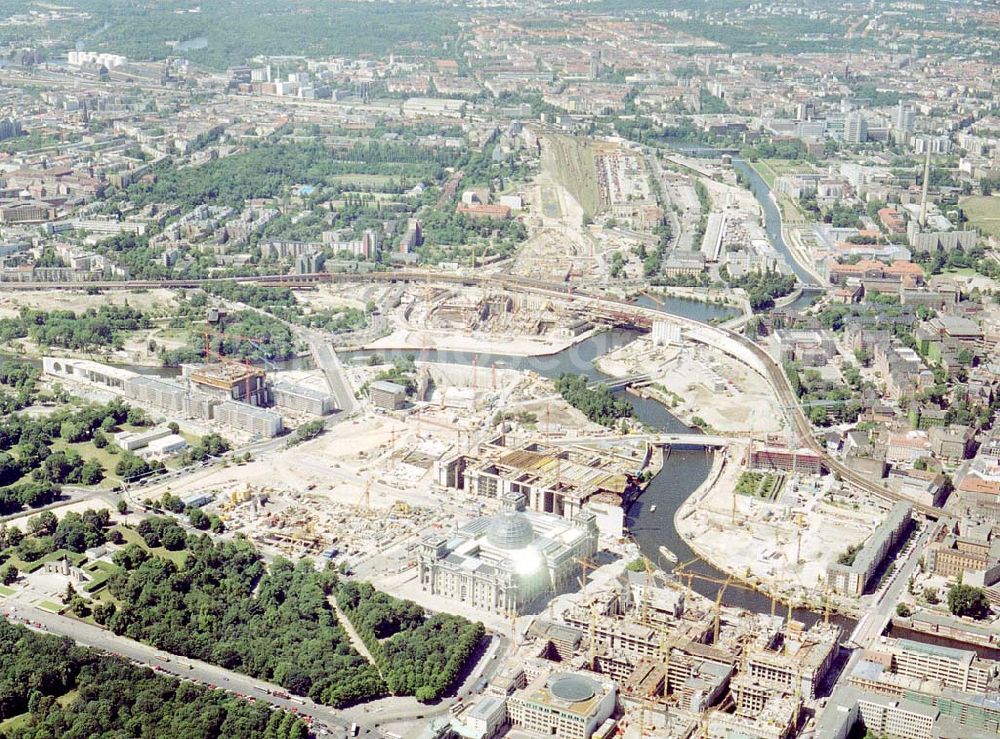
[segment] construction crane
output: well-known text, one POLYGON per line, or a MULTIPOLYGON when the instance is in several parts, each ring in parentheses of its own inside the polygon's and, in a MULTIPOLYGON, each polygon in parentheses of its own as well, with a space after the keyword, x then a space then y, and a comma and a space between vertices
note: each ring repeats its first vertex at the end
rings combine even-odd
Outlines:
POLYGON ((587 557, 576 557, 572 560, 582 566, 582 576, 580 580, 582 594, 586 601, 586 591, 588 570, 597 570, 597 564, 587 557))
POLYGON ((364 490, 360 498, 360 506, 363 511, 367 512, 371 511, 371 494, 372 480, 369 478, 366 482, 364 490))
POLYGON ((721 614, 721 604, 726 590, 733 580, 733 576, 729 575, 725 582, 719 590, 715 602, 713 637, 713 645, 718 645, 719 637, 721 614))
POLYGON ((640 621, 644 626, 649 626, 649 608, 651 600, 655 577, 655 569, 651 561, 647 557, 643 557, 643 561, 645 570, 645 577, 642 598, 640 605, 640 621))
MULTIPOLYGON (((722 584, 728 582, 719 579, 695 573, 685 572, 688 567, 702 558, 696 556, 692 559, 674 568, 672 573, 680 577, 688 577, 687 589, 690 597, 692 593, 692 579, 697 579, 722 584)), ((731 582, 735 578, 731 575, 727 586, 731 586, 756 593, 758 592, 754 588, 739 582, 731 582)), ((771 618, 774 618, 778 601, 777 595, 773 587, 769 594, 771 605, 771 618)), ((747 574, 750 572, 748 567, 747 574)))
MULTIPOLYGON (((209 331, 206 327, 204 334, 203 352, 206 362, 215 359, 224 364, 241 366, 245 372, 245 381, 244 401, 250 404, 252 395, 251 382, 253 377, 251 360, 247 358, 240 360, 224 354, 220 351, 223 347, 219 344, 219 350, 212 347, 212 337, 235 339, 247 342, 261 353, 264 349, 257 339, 236 334, 209 331)), ((261 357, 267 367, 273 368, 276 366, 268 357, 261 357)))
POLYGON ((588 635, 589 640, 588 665, 588 669, 595 670, 596 650, 596 634, 597 610, 597 605, 591 602, 590 607, 589 634, 588 635))

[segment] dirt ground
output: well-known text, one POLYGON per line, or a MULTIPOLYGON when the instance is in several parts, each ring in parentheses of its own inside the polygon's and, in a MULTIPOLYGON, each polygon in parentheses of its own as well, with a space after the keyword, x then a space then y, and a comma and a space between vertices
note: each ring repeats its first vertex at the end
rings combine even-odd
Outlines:
POLYGON ((646 373, 652 377, 653 383, 673 395, 676 402, 670 411, 687 420, 697 416, 703 419, 711 428, 723 433, 772 433, 782 431, 783 420, 780 408, 765 379, 728 355, 704 346, 690 343, 680 347, 655 346, 644 337, 602 358, 599 362, 600 369, 615 376, 625 376, 646 373))
POLYGON ((714 484, 696 492, 678 511, 676 522, 678 531, 703 558, 725 570, 775 583, 779 590, 821 587, 827 567, 851 545, 863 541, 878 523, 877 516, 865 512, 840 509, 823 501, 823 488, 811 478, 802 478, 801 485, 792 476, 786 477, 781 491, 774 502, 764 501, 735 493, 736 483, 744 469, 738 462, 742 451, 735 449, 730 452, 726 467, 714 484), (734 524, 734 496, 736 500, 734 524))
POLYGON ((0 318, 15 317, 22 306, 45 311, 68 310, 79 312, 109 304, 118 305, 126 304, 153 315, 163 315, 177 303, 176 291, 163 289, 145 291, 109 291, 94 295, 89 295, 82 291, 53 290, 0 292, 0 318))

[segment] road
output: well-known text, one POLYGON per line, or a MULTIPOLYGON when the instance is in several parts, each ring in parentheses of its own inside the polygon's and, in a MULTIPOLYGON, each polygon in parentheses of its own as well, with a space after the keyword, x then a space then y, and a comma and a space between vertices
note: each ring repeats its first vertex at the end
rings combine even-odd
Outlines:
POLYGON ((44 631, 65 636, 82 645, 118 655, 160 671, 239 694, 314 719, 313 731, 328 730, 335 736, 346 736, 350 725, 335 709, 315 703, 307 698, 283 698, 278 696, 286 694, 280 686, 196 660, 168 655, 162 651, 94 626, 63 616, 51 613, 21 602, 15 602, 12 617, 8 608, 7 614, 12 620, 27 622, 34 627, 39 623, 44 631))
MULTIPOLYGON (((281 686, 218 667, 198 660, 174 656, 152 647, 89 624, 43 610, 24 602, 14 601, 4 614, 13 621, 26 623, 33 628, 68 637, 81 645, 117 655, 166 674, 218 688, 311 718, 314 722, 311 728, 316 733, 326 728, 334 737, 346 737, 351 723, 340 711, 314 702, 308 698, 280 697, 287 694, 281 686)), ((510 648, 510 639, 501 635, 493 635, 481 658, 455 693, 465 699, 480 692, 475 689, 481 680, 491 678, 503 661, 499 658, 510 648)), ((358 722, 362 734, 375 731, 376 727, 394 722, 416 720, 446 713, 454 701, 446 699, 437 704, 419 708, 407 707, 378 711, 358 722)), ((358 714, 356 707, 351 713, 358 714)))
POLYGON ((93 501, 104 504, 112 510, 117 503, 118 495, 110 490, 99 488, 80 488, 67 486, 62 489, 62 498, 50 504, 30 509, 26 508, 14 513, 0 517, 0 523, 2 523, 47 511, 57 510, 80 502, 93 501))
MULTIPOLYGON (((508 652, 511 645, 509 637, 495 634, 490 637, 490 643, 484 651, 483 656, 466 678, 456 692, 456 696, 467 700, 483 691, 475 689, 482 680, 489 681, 503 663, 501 656, 508 652)), ((412 709, 387 710, 381 708, 371 714, 364 723, 373 727, 379 727, 398 722, 415 719, 412 709)), ((424 719, 446 714, 455 701, 445 700, 437 704, 427 706, 420 714, 424 719)))
POLYGON ((341 411, 338 415, 342 417, 352 414, 358 405, 354 393, 345 376, 343 369, 330 341, 326 338, 313 332, 301 332, 308 344, 318 367, 322 370, 337 407, 341 411))
POLYGON ((906 548, 898 554, 896 560, 897 566, 889 581, 875 595, 868 609, 859 620, 849 640, 863 649, 871 646, 884 631, 901 596, 903 588, 907 587, 935 525, 929 523, 918 536, 912 537, 906 548), (899 557, 903 557, 901 564, 899 557))
POLYGON ((853 632, 844 642, 845 646, 852 646, 853 650, 847 664, 838 677, 837 685, 846 685, 857 663, 866 649, 870 648, 883 633, 888 625, 895 607, 899 601, 903 588, 907 587, 927 543, 937 525, 930 522, 919 535, 911 538, 908 544, 897 556, 897 566, 889 581, 875 594, 867 609, 858 621, 853 632), (902 564, 898 564, 900 555, 904 558, 902 564))

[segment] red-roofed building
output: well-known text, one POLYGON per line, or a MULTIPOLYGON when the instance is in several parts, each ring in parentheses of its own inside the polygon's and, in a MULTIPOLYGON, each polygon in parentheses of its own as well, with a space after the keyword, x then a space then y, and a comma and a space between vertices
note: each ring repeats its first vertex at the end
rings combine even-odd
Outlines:
POLYGON ((905 222, 901 214, 893 208, 883 208, 878 211, 879 218, 882 224, 890 233, 897 234, 902 234, 906 233, 906 227, 905 222))
POLYGON ((861 260, 853 264, 832 262, 828 263, 828 273, 831 284, 843 284, 848 278, 867 279, 886 279, 916 285, 923 284, 924 272, 920 266, 912 262, 904 260, 896 260, 891 265, 875 260, 861 260))
POLYGON ((473 204, 460 203, 457 207, 457 212, 472 218, 491 219, 509 219, 511 215, 511 208, 505 205, 473 204))

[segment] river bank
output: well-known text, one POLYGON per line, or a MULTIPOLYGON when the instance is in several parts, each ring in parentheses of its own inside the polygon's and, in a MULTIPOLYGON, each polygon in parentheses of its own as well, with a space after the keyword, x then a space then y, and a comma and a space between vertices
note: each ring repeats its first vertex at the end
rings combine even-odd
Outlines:
POLYGON ((760 173, 752 164, 740 159, 734 159, 733 165, 748 178, 751 190, 764 211, 765 226, 769 239, 776 250, 784 256, 788 265, 804 285, 822 285, 826 282, 817 272, 810 256, 794 244, 789 231, 786 226, 780 206, 773 193, 760 173))
POLYGON ((725 353, 703 345, 657 346, 644 336, 622 348, 608 353, 595 360, 596 367, 605 374, 619 378, 647 374, 652 382, 642 389, 649 391, 675 415, 689 425, 728 434, 758 434, 779 433, 782 429, 781 410, 766 380, 725 353))
POLYGON ((417 352, 428 351, 487 354, 492 353, 522 357, 549 356, 558 354, 603 332, 604 328, 593 328, 581 334, 570 337, 537 339, 529 337, 503 338, 492 336, 457 335, 452 331, 399 329, 375 341, 365 344, 360 350, 373 352, 392 351, 410 351, 417 352))

